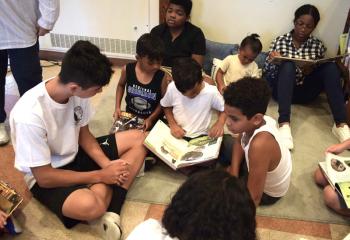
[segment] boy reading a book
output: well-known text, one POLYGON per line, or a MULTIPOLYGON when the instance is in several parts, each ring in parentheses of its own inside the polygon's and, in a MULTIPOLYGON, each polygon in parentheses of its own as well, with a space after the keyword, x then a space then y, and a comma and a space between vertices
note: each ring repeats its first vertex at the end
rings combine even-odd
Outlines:
MULTIPOLYGON (((339 214, 350 217, 350 209, 348 209, 343 197, 333 188, 332 188, 324 174, 320 168, 319 166, 314 173, 314 177, 316 184, 317 184, 323 188, 323 196, 325 203, 328 207, 332 209, 339 214)), ((336 154, 342 153, 345 150, 350 149, 350 139, 347 140, 341 143, 332 145, 326 149, 326 152, 336 154)))
POLYGON ((112 66, 107 57, 101 53, 99 49, 88 41, 77 41, 67 52, 64 57, 59 75, 39 84, 21 97, 12 110, 10 116, 11 136, 15 151, 15 167, 25 174, 25 180, 33 196, 44 205, 54 212, 66 227, 70 228, 82 221, 88 221, 101 235, 101 239, 119 239, 121 235, 119 214, 125 199, 127 191, 141 167, 147 151, 143 146, 143 132, 132 130, 95 138, 90 132, 88 123, 93 114, 93 110, 88 99, 102 91, 102 87, 108 84, 113 73, 112 66))
POLYGON ((170 127, 172 135, 177 138, 181 138, 185 137, 190 138, 194 138, 203 135, 208 135, 211 137, 215 138, 223 135, 223 129, 226 118, 224 112, 224 102, 222 97, 215 86, 209 84, 203 81, 201 67, 196 61, 190 58, 179 58, 174 61, 173 70, 173 77, 174 81, 170 83, 164 97, 162 98, 160 103, 164 110, 165 115, 170 127), (219 111, 219 115, 217 121, 209 129, 213 109, 219 111))
POLYGON ((137 40, 136 49, 136 62, 125 65, 122 69, 121 76, 116 89, 116 103, 114 115, 114 118, 119 118, 121 113, 121 103, 125 90, 126 111, 142 118, 144 118, 144 130, 149 130, 154 124, 160 116, 161 112, 160 100, 165 93, 167 87, 167 83, 165 73, 159 69, 162 61, 165 50, 163 43, 159 37, 146 33, 137 40))
POLYGON ((259 39, 259 34, 251 34, 243 39, 240 45, 238 54, 234 55, 230 55, 225 58, 222 62, 220 66, 216 75, 216 80, 218 89, 222 94, 224 89, 229 83, 234 82, 246 76, 255 77, 260 77, 260 73, 257 65, 254 61, 262 49, 262 45, 259 39))
POLYGON ((232 157, 228 170, 233 176, 238 176, 241 169, 241 175, 247 175, 247 186, 254 202, 256 206, 272 204, 286 194, 289 187, 292 167, 291 156, 289 150, 282 144, 276 124, 272 118, 265 115, 266 110, 269 102, 271 93, 267 82, 260 79, 246 77, 236 82, 230 84, 224 92, 225 110, 227 117, 226 123, 229 130, 233 133, 238 135, 233 144, 232 157))

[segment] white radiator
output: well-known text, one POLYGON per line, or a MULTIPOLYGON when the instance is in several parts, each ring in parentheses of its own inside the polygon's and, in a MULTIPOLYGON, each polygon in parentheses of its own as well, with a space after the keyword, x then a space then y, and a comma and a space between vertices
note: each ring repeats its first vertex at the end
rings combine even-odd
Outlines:
POLYGON ((129 58, 133 58, 135 54, 136 50, 136 41, 120 39, 107 38, 103 38, 91 36, 72 35, 55 33, 50 33, 51 46, 57 50, 63 50, 65 51, 71 47, 76 41, 81 40, 85 40, 89 41, 99 47, 101 51, 105 53, 109 56, 116 56, 118 57, 123 56, 129 58))

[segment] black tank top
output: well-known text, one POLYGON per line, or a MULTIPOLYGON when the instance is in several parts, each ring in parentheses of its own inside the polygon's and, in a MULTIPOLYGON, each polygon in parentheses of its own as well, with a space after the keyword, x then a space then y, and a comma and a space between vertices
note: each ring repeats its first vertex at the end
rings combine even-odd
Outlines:
POLYGON ((160 101, 161 97, 161 88, 162 80, 164 76, 164 72, 160 70, 156 71, 154 75, 151 82, 148 84, 144 84, 138 81, 135 70, 136 62, 134 63, 130 63, 126 65, 126 95, 125 99, 126 103, 126 111, 134 114, 141 117, 146 118, 153 113, 160 101))

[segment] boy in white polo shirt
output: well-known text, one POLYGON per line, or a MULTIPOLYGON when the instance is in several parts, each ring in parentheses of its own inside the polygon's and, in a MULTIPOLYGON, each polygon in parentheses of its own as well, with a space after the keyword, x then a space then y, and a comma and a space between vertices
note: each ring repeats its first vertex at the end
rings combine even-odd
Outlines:
POLYGON ((200 65, 197 62, 190 58, 181 58, 174 61, 172 72, 174 81, 170 83, 165 95, 160 102, 170 127, 172 135, 177 138, 181 138, 185 137, 190 138, 194 138, 203 135, 208 135, 211 137, 218 137, 223 135, 225 120, 226 118, 224 112, 224 102, 222 97, 215 86, 210 85, 203 81, 201 69, 200 65), (209 128, 213 109, 219 111, 219 116, 216 122, 209 128))

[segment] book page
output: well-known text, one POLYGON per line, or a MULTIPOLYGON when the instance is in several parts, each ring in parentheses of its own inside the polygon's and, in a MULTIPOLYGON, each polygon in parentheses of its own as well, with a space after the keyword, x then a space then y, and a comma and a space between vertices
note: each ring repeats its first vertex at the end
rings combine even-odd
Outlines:
POLYGON ((189 148, 190 148, 182 157, 178 163, 178 167, 188 166, 197 164, 201 163, 214 159, 218 157, 220 148, 222 141, 222 137, 217 138, 213 139, 208 136, 203 136, 198 138, 192 139, 189 143, 189 148))
POLYGON ((309 66, 315 64, 322 64, 326 62, 329 62, 341 59, 347 55, 348 54, 341 54, 343 55, 339 55, 332 57, 328 57, 316 60, 308 59, 295 58, 279 56, 274 57, 271 61, 272 63, 276 64, 280 64, 284 61, 294 61, 297 66, 302 67, 309 66))
POLYGON ((343 157, 329 153, 327 153, 326 156, 326 168, 327 174, 331 181, 335 184, 335 183, 344 182, 350 182, 350 157, 343 157))
POLYGON ((170 128, 166 124, 159 120, 148 135, 145 140, 144 144, 149 149, 166 163, 174 169, 178 168, 176 164, 187 151, 188 142, 183 139, 177 139, 171 135, 170 128))
POLYGON ((287 57, 277 56, 273 58, 272 57, 271 63, 279 65, 280 64, 285 61, 291 61, 295 62, 296 65, 300 67, 304 67, 304 66, 316 64, 314 63, 317 61, 308 59, 295 58, 287 57))
POLYGON ((215 139, 211 139, 207 136, 203 136, 192 140, 189 142, 183 139, 178 139, 172 136, 170 129, 166 124, 159 120, 148 135, 144 142, 145 146, 151 150, 155 154, 160 158, 167 164, 174 169, 193 165, 208 161, 215 158, 218 156, 222 140, 222 137, 215 139))
POLYGON ((170 76, 172 76, 172 68, 167 66, 161 66, 160 69, 161 70, 170 76))
POLYGON ((12 188, 6 183, 2 181, 0 181, 0 209, 8 215, 10 215, 20 204, 23 200, 23 198, 12 188))
POLYGON ((344 58, 347 54, 341 54, 343 55, 338 55, 333 57, 329 57, 317 60, 317 62, 316 60, 317 64, 322 64, 322 63, 334 61, 344 58))
POLYGON ((350 207, 350 182, 342 182, 337 184, 337 188, 340 192, 343 197, 346 204, 349 209, 350 207))
POLYGON ((144 119, 140 117, 134 115, 130 113, 126 112, 122 111, 124 112, 121 112, 121 116, 117 119, 114 122, 111 128, 109 133, 111 134, 117 132, 124 131, 132 129, 137 129, 141 130, 143 129, 144 119))

